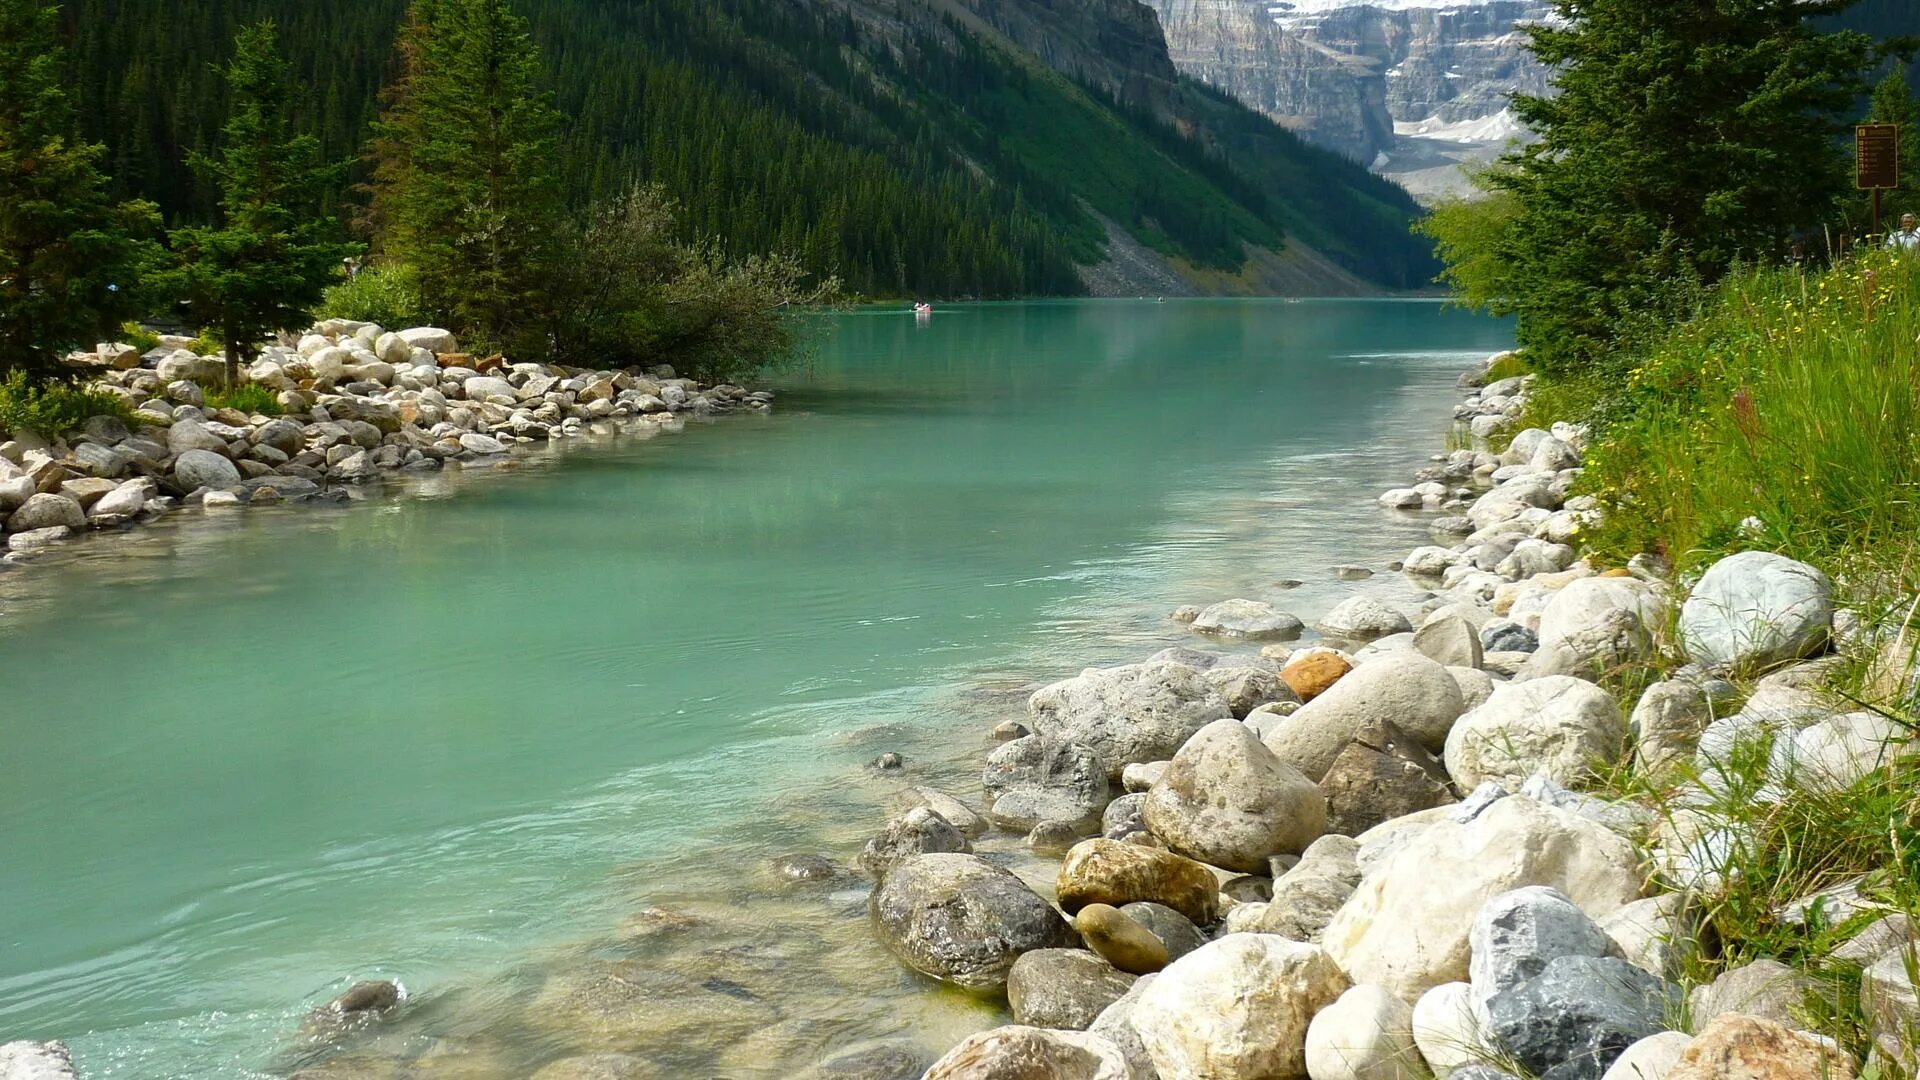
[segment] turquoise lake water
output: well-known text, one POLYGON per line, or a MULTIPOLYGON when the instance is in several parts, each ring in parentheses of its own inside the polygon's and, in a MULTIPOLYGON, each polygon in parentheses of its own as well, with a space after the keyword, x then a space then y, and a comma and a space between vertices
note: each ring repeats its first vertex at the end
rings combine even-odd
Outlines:
MULTIPOLYGON (((836 317, 809 370, 780 378, 775 412, 692 424, 677 434, 583 438, 507 469, 446 473, 345 506, 186 515, 0 577, 0 1038, 67 1038, 89 1077, 521 1077, 576 1051, 636 1050, 664 1076, 795 1076, 826 1054, 888 1038, 935 1052, 962 1032, 997 1021, 990 1007, 929 992, 866 939, 860 881, 787 891, 765 870, 773 855, 815 851, 846 864, 902 786, 863 765, 882 750, 906 754, 910 777, 977 799, 982 734, 1036 683, 1196 639, 1164 617, 1173 606, 1247 595, 1311 618, 1356 588, 1328 573, 1335 563, 1382 565, 1424 540, 1421 523, 1373 503, 1441 446, 1462 367, 1511 343, 1508 326, 1429 303, 1405 301, 1088 302, 947 306, 927 320, 873 310, 836 317), (357 978, 399 977, 413 997, 388 1025, 335 1037, 302 1028, 306 1012, 357 978), (603 978, 639 971, 640 998, 609 1003, 603 978)), ((1366 587, 1412 602, 1411 587, 1384 574, 1366 587)))

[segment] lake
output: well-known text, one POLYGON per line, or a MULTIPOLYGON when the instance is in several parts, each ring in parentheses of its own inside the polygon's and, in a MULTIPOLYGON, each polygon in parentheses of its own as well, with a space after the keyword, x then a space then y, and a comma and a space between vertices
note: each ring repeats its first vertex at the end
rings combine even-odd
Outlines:
MULTIPOLYGON (((785 1077, 846 1048, 907 1045, 934 1055, 963 1033, 998 1022, 992 1006, 928 989, 869 939, 860 879, 793 889, 767 869, 774 856, 818 852, 846 866, 908 783, 933 783, 977 803, 984 733, 1039 683, 1199 639, 1165 617, 1172 607, 1245 595, 1312 618, 1357 588, 1329 572, 1349 562, 1383 569, 1367 589, 1412 603, 1419 595, 1383 565, 1424 540, 1423 524, 1374 504, 1442 446, 1461 369, 1512 342, 1509 325, 1422 301, 1036 302, 943 307, 928 319, 873 309, 836 316, 807 369, 778 377, 774 412, 691 424, 677 435, 581 438, 499 469, 450 471, 340 506, 187 513, 0 579, 0 1038, 67 1038, 88 1077, 521 1077, 576 1052, 636 1050, 664 1076, 785 1077), (341 1035, 304 1026, 307 1012, 355 979, 399 977, 413 997, 391 1023, 341 1035), (906 755, 905 781, 866 765, 886 750, 906 755)), ((1010 836, 981 846, 1044 885, 1047 870, 1010 836)))

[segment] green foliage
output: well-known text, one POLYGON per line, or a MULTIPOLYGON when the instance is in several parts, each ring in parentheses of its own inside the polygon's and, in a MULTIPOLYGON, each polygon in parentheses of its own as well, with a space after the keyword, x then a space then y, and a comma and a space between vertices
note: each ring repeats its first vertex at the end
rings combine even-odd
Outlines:
POLYGON ((187 347, 197 355, 205 357, 220 355, 226 347, 222 339, 212 333, 202 331, 187 347))
POLYGON ((1878 551, 1901 553, 1920 530, 1920 460, 1905 449, 1920 443, 1920 361, 1912 345, 1920 335, 1920 260, 1876 253, 1829 271, 1805 275, 1788 269, 1743 272, 1728 279, 1701 316, 1670 331, 1616 387, 1600 417, 1604 437, 1588 456, 1586 482, 1612 509, 1596 540, 1603 554, 1619 559, 1641 550, 1664 551, 1684 568, 1741 547, 1760 546, 1826 566, 1878 551), (1748 518, 1759 519, 1759 531, 1742 528, 1748 518))
POLYGON ((243 383, 210 391, 204 395, 208 406, 215 409, 232 409, 251 415, 279 416, 283 411, 275 394, 265 387, 250 383, 243 383))
POLYGON ((303 324, 353 247, 334 240, 335 225, 319 214, 322 194, 338 180, 339 170, 317 164, 318 143, 310 136, 290 134, 286 106, 289 89, 287 65, 278 55, 273 24, 263 23, 243 29, 235 39, 235 55, 226 72, 232 103, 218 157, 196 156, 195 163, 221 190, 221 226, 180 228, 171 235, 175 266, 159 278, 160 286, 180 297, 188 317, 224 345, 227 386, 238 385, 238 368, 253 356, 259 342, 274 331, 303 324))
POLYGON ((101 147, 74 140, 71 110, 59 81, 61 54, 55 32, 57 10, 37 0, 0 0, 0 372, 25 371, 39 376, 57 373, 66 352, 92 344, 132 312, 134 290, 154 248, 142 238, 158 224, 150 203, 112 203, 99 167, 101 147))
POLYGON ((1556 72, 1554 97, 1516 97, 1513 108, 1539 140, 1504 157, 1480 182, 1511 200, 1509 219, 1462 221, 1458 212, 1437 226, 1457 278, 1483 305, 1520 314, 1519 336, 1537 365, 1550 371, 1595 363, 1610 353, 1634 316, 1664 324, 1688 313, 1699 283, 1716 282, 1738 259, 1767 259, 1783 254, 1795 233, 1812 234, 1840 208, 1850 188, 1839 136, 1878 57, 1870 37, 1853 31, 1823 32, 1805 16, 1841 10, 1848 0, 1799 5, 1756 0, 1555 0, 1557 17, 1528 27, 1531 50, 1556 72))
MULTIPOLYGON (((1503 314, 1511 313, 1514 287, 1509 276, 1510 267, 1503 250, 1514 231, 1519 215, 1518 201, 1510 192, 1483 192, 1478 198, 1448 197, 1436 205, 1428 216, 1415 225, 1417 230, 1435 241, 1436 251, 1444 265, 1441 277, 1462 304, 1503 314)), ((1475 185, 1483 189, 1490 185, 1487 175, 1476 176, 1475 185)))
POLYGON ((36 381, 23 370, 14 369, 0 379, 0 431, 13 432, 32 430, 48 436, 56 436, 75 428, 94 416, 113 416, 129 424, 133 421, 131 408, 124 398, 109 392, 80 387, 63 381, 36 381))
POLYGON ((1524 376, 1534 372, 1524 353, 1513 351, 1504 354, 1488 366, 1483 379, 1488 383, 1510 378, 1524 376))
POLYGON ((350 278, 337 283, 327 289, 315 313, 319 319, 346 319, 378 323, 382 326, 396 329, 428 323, 418 292, 401 269, 389 266, 366 267, 350 278))
POLYGON ((118 341, 128 344, 144 353, 159 346, 159 335, 148 330, 137 321, 129 320, 121 324, 118 335, 118 341))
POLYGON ((561 189, 555 171, 560 117, 538 86, 538 56, 525 21, 502 0, 417 0, 409 10, 399 45, 399 75, 383 95, 386 103, 368 151, 374 163, 372 216, 384 258, 404 270, 431 318, 455 326, 480 346, 509 344, 528 323, 531 305, 554 258, 553 242, 562 219, 561 189))
MULTIPOLYGON (((1688 792, 1710 791, 1705 803, 1683 803, 1660 790, 1648 796, 1669 827, 1687 835, 1704 820, 1727 824, 1738 838, 1705 868, 1715 872, 1716 883, 1695 891, 1696 940, 1711 947, 1683 949, 1686 984, 1706 984, 1725 971, 1765 958, 1785 963, 1810 977, 1810 990, 1790 1008, 1803 1027, 1834 1038, 1858 1060, 1872 1048, 1871 1034, 1860 1008, 1860 963, 1834 959, 1832 952, 1889 911, 1920 915, 1920 762, 1895 754, 1879 769, 1844 788, 1803 770, 1781 798, 1779 768, 1770 765, 1770 737, 1762 734, 1738 743, 1703 772, 1688 764, 1670 782, 1684 782, 1688 792), (1849 914, 1817 900, 1802 920, 1787 917, 1789 906, 1823 891, 1855 884, 1875 907, 1849 914)), ((1900 726, 1913 731, 1913 719, 1899 702, 1868 703, 1900 726)))
POLYGON ((583 224, 570 232, 549 290, 547 334, 558 362, 595 367, 642 367, 665 363, 706 382, 739 381, 794 357, 805 327, 799 311, 833 302, 840 286, 833 280, 810 286, 797 261, 779 256, 728 261, 714 244, 683 245, 674 240, 673 206, 657 188, 639 186, 596 207, 583 224))

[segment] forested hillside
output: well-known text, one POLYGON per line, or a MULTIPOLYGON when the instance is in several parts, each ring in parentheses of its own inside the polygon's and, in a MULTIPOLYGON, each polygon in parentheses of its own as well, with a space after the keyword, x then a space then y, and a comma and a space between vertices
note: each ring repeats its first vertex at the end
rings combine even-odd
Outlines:
MULTIPOLYGON (((1233 102, 1182 82, 1154 109, 1127 106, 1051 70, 1007 43, 925 3, 888 4, 883 12, 833 4, 800 6, 785 0, 651 0, 614 6, 582 0, 525 0, 556 104, 568 117, 562 161, 569 197, 578 204, 622 189, 634 176, 659 182, 681 203, 683 228, 718 238, 732 255, 783 249, 867 295, 999 296, 1080 291, 1078 267, 1101 260, 1106 217, 1175 263, 1206 271, 1238 271, 1247 245, 1272 249, 1303 241, 1352 273, 1389 288, 1424 285, 1433 271, 1425 245, 1405 232, 1416 207, 1399 189, 1304 143, 1233 102)), ((269 16, 278 22, 303 93, 297 119, 335 160, 358 155, 390 65, 403 0, 318 4, 296 0, 71 0, 64 5, 76 102, 86 136, 106 143, 117 193, 154 198, 173 221, 204 218, 214 196, 186 167, 187 152, 208 147, 225 113, 214 61, 241 22, 269 16)))

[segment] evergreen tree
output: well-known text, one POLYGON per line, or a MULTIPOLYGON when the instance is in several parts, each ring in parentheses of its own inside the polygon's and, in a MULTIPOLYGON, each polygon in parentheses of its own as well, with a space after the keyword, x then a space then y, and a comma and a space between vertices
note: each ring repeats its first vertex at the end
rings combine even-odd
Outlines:
POLYGON ((160 279, 181 299, 193 324, 217 333, 225 348, 227 385, 237 385, 240 364, 251 360, 260 341, 275 331, 303 324, 356 246, 337 240, 337 223, 323 215, 322 202, 338 182, 341 169, 318 163, 318 141, 310 135, 292 135, 287 119, 288 67, 277 51, 275 25, 267 21, 241 30, 235 41, 235 55, 225 72, 231 103, 217 157, 195 156, 194 165, 220 192, 221 225, 178 229, 172 235, 176 267, 160 279))
MULTIPOLYGON (((1883 207, 1883 228, 1897 225, 1899 215, 1904 212, 1920 213, 1920 109, 1911 92, 1903 69, 1895 66, 1875 87, 1865 122, 1896 124, 1899 129, 1899 187, 1882 193, 1883 207)), ((1864 198, 1859 210, 1863 223, 1871 211, 1864 198)))
POLYGON ((502 0, 415 0, 400 41, 401 74, 391 87, 370 148, 375 161, 373 212, 383 256, 409 274, 429 311, 453 324, 465 336, 499 347, 530 325, 562 217, 556 164, 559 115, 536 85, 538 55, 525 22, 502 0))
POLYGON ((113 204, 98 164, 104 149, 76 139, 69 106, 58 81, 60 57, 55 30, 56 9, 37 0, 0 0, 0 373, 22 370, 35 375, 55 374, 66 351, 92 343, 127 315, 141 271, 155 249, 141 237, 157 226, 157 215, 150 203, 113 204))
MULTIPOLYGON (((1494 243, 1498 280, 1476 284, 1497 297, 1492 306, 1520 313, 1520 339, 1541 364, 1566 366, 1597 359, 1636 316, 1672 314, 1689 302, 1694 284, 1716 280, 1738 258, 1769 259, 1784 251, 1795 231, 1813 231, 1851 195, 1841 135, 1877 59, 1871 38, 1853 31, 1824 32, 1808 17, 1839 12, 1852 0, 1554 0, 1558 17, 1530 26, 1531 49, 1555 74, 1556 96, 1515 98, 1514 107, 1539 141, 1504 158, 1485 178, 1488 186, 1511 197, 1494 243)), ((1460 237, 1441 235, 1443 245, 1462 255, 1460 237)))

